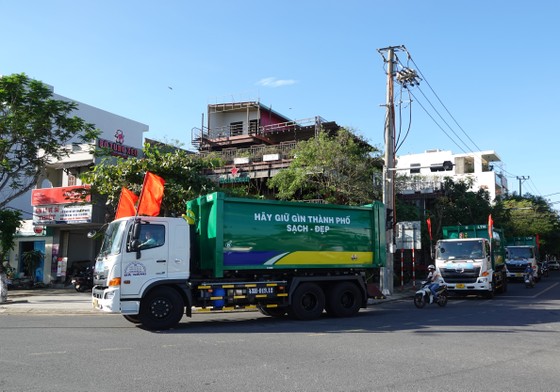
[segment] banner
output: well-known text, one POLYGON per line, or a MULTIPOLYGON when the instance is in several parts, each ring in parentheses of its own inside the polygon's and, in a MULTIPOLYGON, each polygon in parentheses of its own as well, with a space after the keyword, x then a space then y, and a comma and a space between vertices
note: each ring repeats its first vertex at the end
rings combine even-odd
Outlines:
POLYGON ((493 237, 493 221, 491 213, 488 218, 488 234, 490 239, 494 238, 493 237))
POLYGON ((162 178, 148 171, 145 176, 143 185, 138 205, 137 215, 154 216, 158 216, 160 212, 160 208, 163 197, 165 180, 162 178))
POLYGON ((431 219, 429 218, 428 217, 426 221, 428 230, 430 240, 432 240, 432 230, 431 219))
POLYGON ((131 191, 124 187, 123 186, 121 193, 115 216, 115 220, 124 217, 136 216, 136 203, 139 197, 131 191))

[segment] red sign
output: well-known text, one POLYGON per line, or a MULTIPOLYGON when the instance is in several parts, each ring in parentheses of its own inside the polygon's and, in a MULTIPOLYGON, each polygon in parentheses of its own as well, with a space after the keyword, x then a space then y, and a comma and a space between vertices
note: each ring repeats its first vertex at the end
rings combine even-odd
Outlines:
POLYGON ((133 147, 124 145, 117 142, 112 142, 108 140, 104 139, 98 139, 97 144, 98 147, 104 149, 109 149, 111 154, 111 155, 118 156, 126 158, 131 157, 138 157, 139 153, 138 149, 133 147))
POLYGON ((68 204, 82 202, 91 202, 90 185, 84 185, 80 186, 76 186, 36 189, 32 190, 32 200, 31 202, 32 206, 62 204, 68 204))

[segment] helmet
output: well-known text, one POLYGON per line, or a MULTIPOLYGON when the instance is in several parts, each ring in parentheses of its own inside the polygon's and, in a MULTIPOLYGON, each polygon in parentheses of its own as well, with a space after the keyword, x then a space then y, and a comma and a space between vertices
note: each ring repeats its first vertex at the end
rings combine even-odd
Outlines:
POLYGON ((428 268, 428 270, 435 270, 435 266, 433 265, 429 265, 428 268))

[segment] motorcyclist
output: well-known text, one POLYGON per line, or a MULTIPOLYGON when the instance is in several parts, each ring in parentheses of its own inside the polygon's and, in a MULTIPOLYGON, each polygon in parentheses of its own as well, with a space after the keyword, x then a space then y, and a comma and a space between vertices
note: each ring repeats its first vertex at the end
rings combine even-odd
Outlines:
POLYGON ((528 275, 528 279, 533 279, 534 271, 531 264, 529 263, 528 263, 524 271, 524 273, 527 277, 528 275))
POLYGON ((428 268, 428 274, 427 278, 428 282, 432 282, 429 285, 430 290, 432 294, 430 298, 430 303, 433 303, 434 300, 437 301, 437 290, 439 289, 440 285, 439 286, 440 275, 436 269, 434 265, 429 265, 428 268))

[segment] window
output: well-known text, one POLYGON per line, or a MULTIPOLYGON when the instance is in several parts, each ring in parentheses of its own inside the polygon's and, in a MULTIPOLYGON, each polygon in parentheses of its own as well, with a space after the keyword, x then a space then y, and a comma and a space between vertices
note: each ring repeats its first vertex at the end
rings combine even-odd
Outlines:
POLYGON ((252 134, 256 134, 258 130, 258 120, 256 119, 249 121, 249 133, 252 134))
POLYGON ((159 247, 165 244, 165 226, 157 224, 142 224, 141 226, 139 240, 140 244, 139 249, 144 250, 159 247))
POLYGON ((241 121, 239 122, 234 122, 230 123, 230 136, 232 136, 241 135, 243 132, 243 122, 241 121))
POLYGON ((420 172, 420 163, 412 163, 410 169, 410 174, 419 174, 420 172))
POLYGON ((73 186, 77 185, 76 177, 73 173, 69 173, 68 176, 68 186, 73 186))

